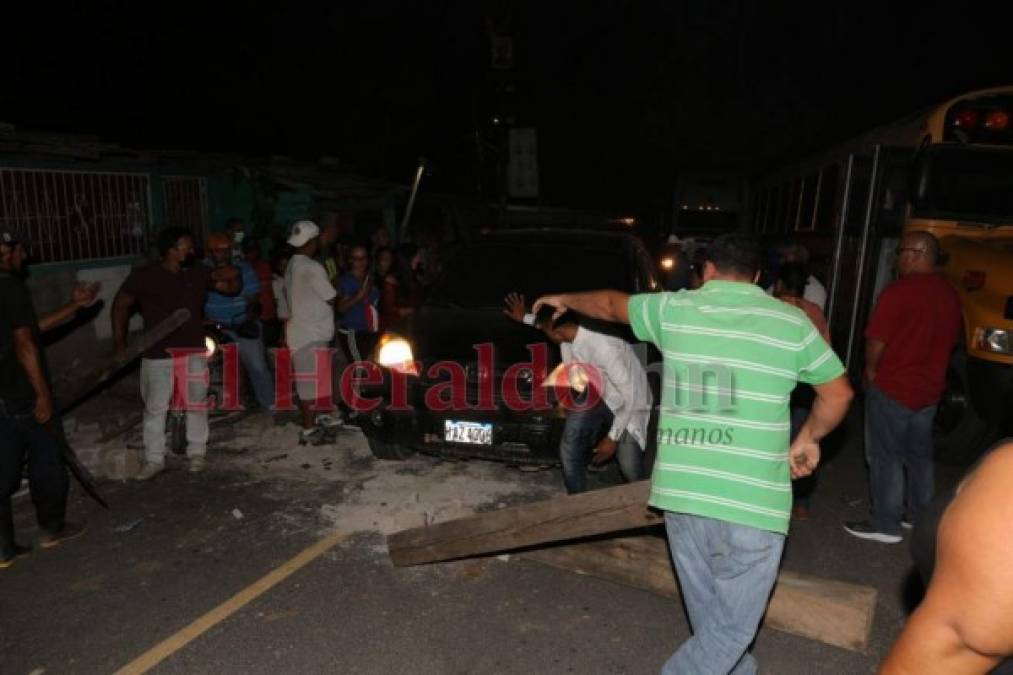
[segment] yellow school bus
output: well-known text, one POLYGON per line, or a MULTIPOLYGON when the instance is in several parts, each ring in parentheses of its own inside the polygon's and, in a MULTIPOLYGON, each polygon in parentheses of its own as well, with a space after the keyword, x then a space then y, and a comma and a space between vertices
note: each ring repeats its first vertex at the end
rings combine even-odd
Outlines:
POLYGON ((971 92, 872 131, 810 159, 770 173, 756 182, 751 197, 750 226, 772 244, 784 239, 807 245, 811 269, 828 289, 827 313, 834 346, 856 378, 862 371, 864 356, 863 330, 878 293, 893 277, 893 254, 900 236, 908 230, 926 230, 937 236, 941 244, 940 270, 959 292, 963 303, 964 337, 951 362, 947 388, 936 417, 937 455, 959 461, 970 459, 1009 423, 1013 410, 1013 120, 1013 90, 1012 86, 971 92))

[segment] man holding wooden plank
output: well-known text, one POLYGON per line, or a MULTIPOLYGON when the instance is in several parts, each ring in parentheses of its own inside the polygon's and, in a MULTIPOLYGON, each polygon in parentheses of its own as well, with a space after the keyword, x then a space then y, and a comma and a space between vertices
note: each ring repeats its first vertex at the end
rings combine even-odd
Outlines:
POLYGON ((790 518, 791 502, 790 479, 810 475, 820 458, 819 442, 844 418, 853 394, 842 364, 803 312, 766 295, 757 285, 761 248, 753 237, 730 233, 714 240, 708 251, 700 290, 629 296, 616 290, 546 296, 535 302, 533 312, 548 304, 559 316, 569 309, 593 318, 630 324, 638 338, 654 343, 662 353, 665 367, 658 447, 649 500, 650 505, 664 511, 671 550, 694 633, 663 666, 663 674, 756 673, 758 664, 749 651, 776 577, 790 518), (789 446, 789 395, 799 380, 814 386, 817 401, 797 437, 789 446))

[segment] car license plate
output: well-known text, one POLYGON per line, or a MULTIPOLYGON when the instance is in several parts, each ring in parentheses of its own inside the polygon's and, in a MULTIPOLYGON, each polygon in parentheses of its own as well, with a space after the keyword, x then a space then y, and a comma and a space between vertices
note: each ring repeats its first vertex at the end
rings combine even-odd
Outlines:
POLYGON ((445 420, 445 428, 444 441, 451 442, 478 445, 491 445, 493 428, 492 423, 477 423, 473 422, 445 420))

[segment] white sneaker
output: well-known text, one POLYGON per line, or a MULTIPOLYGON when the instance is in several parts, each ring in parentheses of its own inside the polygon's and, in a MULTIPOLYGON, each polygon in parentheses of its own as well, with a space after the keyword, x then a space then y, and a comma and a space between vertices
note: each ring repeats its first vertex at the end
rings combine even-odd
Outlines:
POLYGON ((315 424, 320 427, 331 428, 335 428, 344 426, 344 421, 339 413, 321 413, 315 416, 315 424))
POLYGON ((206 468, 206 458, 203 456, 193 456, 189 458, 188 469, 190 473, 200 473, 206 468))
POLYGON ((135 480, 140 481, 146 481, 151 479, 165 470, 165 467, 164 463, 159 463, 149 462, 144 465, 135 477, 135 480))

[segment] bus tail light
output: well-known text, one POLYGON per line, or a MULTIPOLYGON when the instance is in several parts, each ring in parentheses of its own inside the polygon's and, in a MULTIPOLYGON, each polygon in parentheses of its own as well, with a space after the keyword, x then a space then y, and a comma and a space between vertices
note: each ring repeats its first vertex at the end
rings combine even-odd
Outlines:
POLYGON ((961 279, 961 284, 965 291, 975 291, 984 287, 986 280, 986 273, 981 270, 966 270, 961 279))
POLYGON ((983 126, 990 131, 1000 132, 1007 129, 1009 122, 1009 113, 1004 110, 993 110, 986 115, 983 126))
POLYGON ((954 117, 954 125, 963 129, 967 129, 975 127, 978 125, 979 117, 978 111, 974 109, 964 109, 956 113, 954 117))

